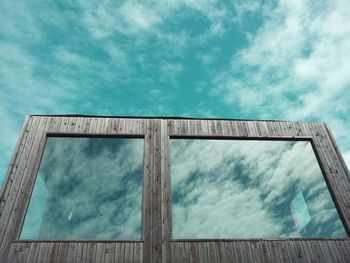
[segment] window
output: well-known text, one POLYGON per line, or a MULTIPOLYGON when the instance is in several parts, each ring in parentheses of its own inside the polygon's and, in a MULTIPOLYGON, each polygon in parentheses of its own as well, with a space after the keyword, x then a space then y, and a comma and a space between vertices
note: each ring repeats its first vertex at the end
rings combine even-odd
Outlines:
POLYGON ((230 140, 188 139, 172 138, 171 143, 171 171, 173 238, 177 239, 198 238, 277 238, 348 237, 327 186, 310 142, 306 141, 258 140, 230 140))
POLYGON ((141 225, 144 140, 135 138, 102 138, 92 137, 88 138, 68 137, 48 137, 24 223, 19 239, 61 240, 78 239, 108 240, 113 239, 141 239, 141 225))

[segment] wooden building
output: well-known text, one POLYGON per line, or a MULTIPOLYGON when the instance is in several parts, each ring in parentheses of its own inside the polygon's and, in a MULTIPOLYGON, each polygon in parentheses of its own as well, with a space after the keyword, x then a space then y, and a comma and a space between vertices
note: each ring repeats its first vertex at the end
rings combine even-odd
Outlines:
POLYGON ((30 116, 26 118, 0 194, 0 262, 192 262, 215 263, 334 262, 345 263, 350 262, 350 175, 329 128, 325 123, 305 122, 234 120, 224 119, 206 119, 79 116, 30 116), (313 187, 313 182, 319 182, 320 186, 314 189, 316 194, 307 191, 313 187), (103 158, 120 158, 111 164, 104 162, 103 158), (84 162, 86 153, 94 156, 84 162), (78 138, 92 139, 75 143, 78 138), (310 153, 312 149, 311 159, 303 163, 310 153), (324 196, 331 200, 323 205, 324 196), (129 139, 140 139, 129 145, 129 139), (114 173, 118 174, 118 179, 111 179, 114 173), (132 184, 127 183, 127 178, 134 180, 132 184), (122 142, 111 139, 128 139, 122 142), (206 204, 207 211, 200 210, 206 204), (107 140, 94 141, 100 137, 107 140), (128 153, 120 153, 126 148, 128 153), (273 171, 265 170, 273 166, 273 171), (84 156, 78 156, 84 150, 84 156), (61 195, 65 202, 60 202, 61 195))

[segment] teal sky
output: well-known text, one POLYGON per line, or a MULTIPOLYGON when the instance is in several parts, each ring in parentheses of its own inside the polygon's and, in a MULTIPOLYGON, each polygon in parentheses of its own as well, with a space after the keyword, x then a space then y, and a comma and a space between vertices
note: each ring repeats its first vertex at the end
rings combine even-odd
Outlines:
POLYGON ((327 1, 323 0, 259 1, 172 0, 166 1, 62 1, 53 2, 27 1, 0 1, 0 145, 0 185, 3 179, 25 116, 31 114, 66 114, 71 113, 105 115, 176 116, 323 121, 328 122, 348 163, 350 159, 349 115, 350 111, 350 2, 346 0, 327 1))

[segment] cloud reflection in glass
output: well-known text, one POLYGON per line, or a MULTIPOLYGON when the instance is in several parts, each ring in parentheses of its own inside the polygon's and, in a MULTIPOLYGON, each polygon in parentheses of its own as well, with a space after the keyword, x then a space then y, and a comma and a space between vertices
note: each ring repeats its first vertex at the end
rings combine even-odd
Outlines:
POLYGON ((144 144, 143 139, 127 138, 84 138, 62 137, 48 137, 44 152, 21 234, 19 239, 32 239, 55 240, 78 239, 108 240, 115 239, 141 239, 141 212, 143 169, 143 160, 144 144))
POLYGON ((171 139, 171 173, 173 228, 173 238, 265 238, 310 237, 348 237, 336 209, 311 145, 308 141, 237 140, 171 139))

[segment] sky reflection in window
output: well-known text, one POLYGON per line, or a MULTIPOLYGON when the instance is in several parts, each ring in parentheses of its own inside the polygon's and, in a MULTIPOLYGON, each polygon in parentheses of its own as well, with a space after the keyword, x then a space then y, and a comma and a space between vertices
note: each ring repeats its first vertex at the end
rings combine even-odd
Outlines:
POLYGON ((125 138, 82 138, 60 137, 49 137, 47 142, 21 234, 20 239, 95 239, 141 239, 141 212, 143 169, 143 139, 125 138))
POLYGON ((253 238, 306 237, 346 237, 347 235, 334 204, 310 143, 306 141, 265 141, 229 140, 171 139, 171 175, 173 226, 173 238, 253 238))

